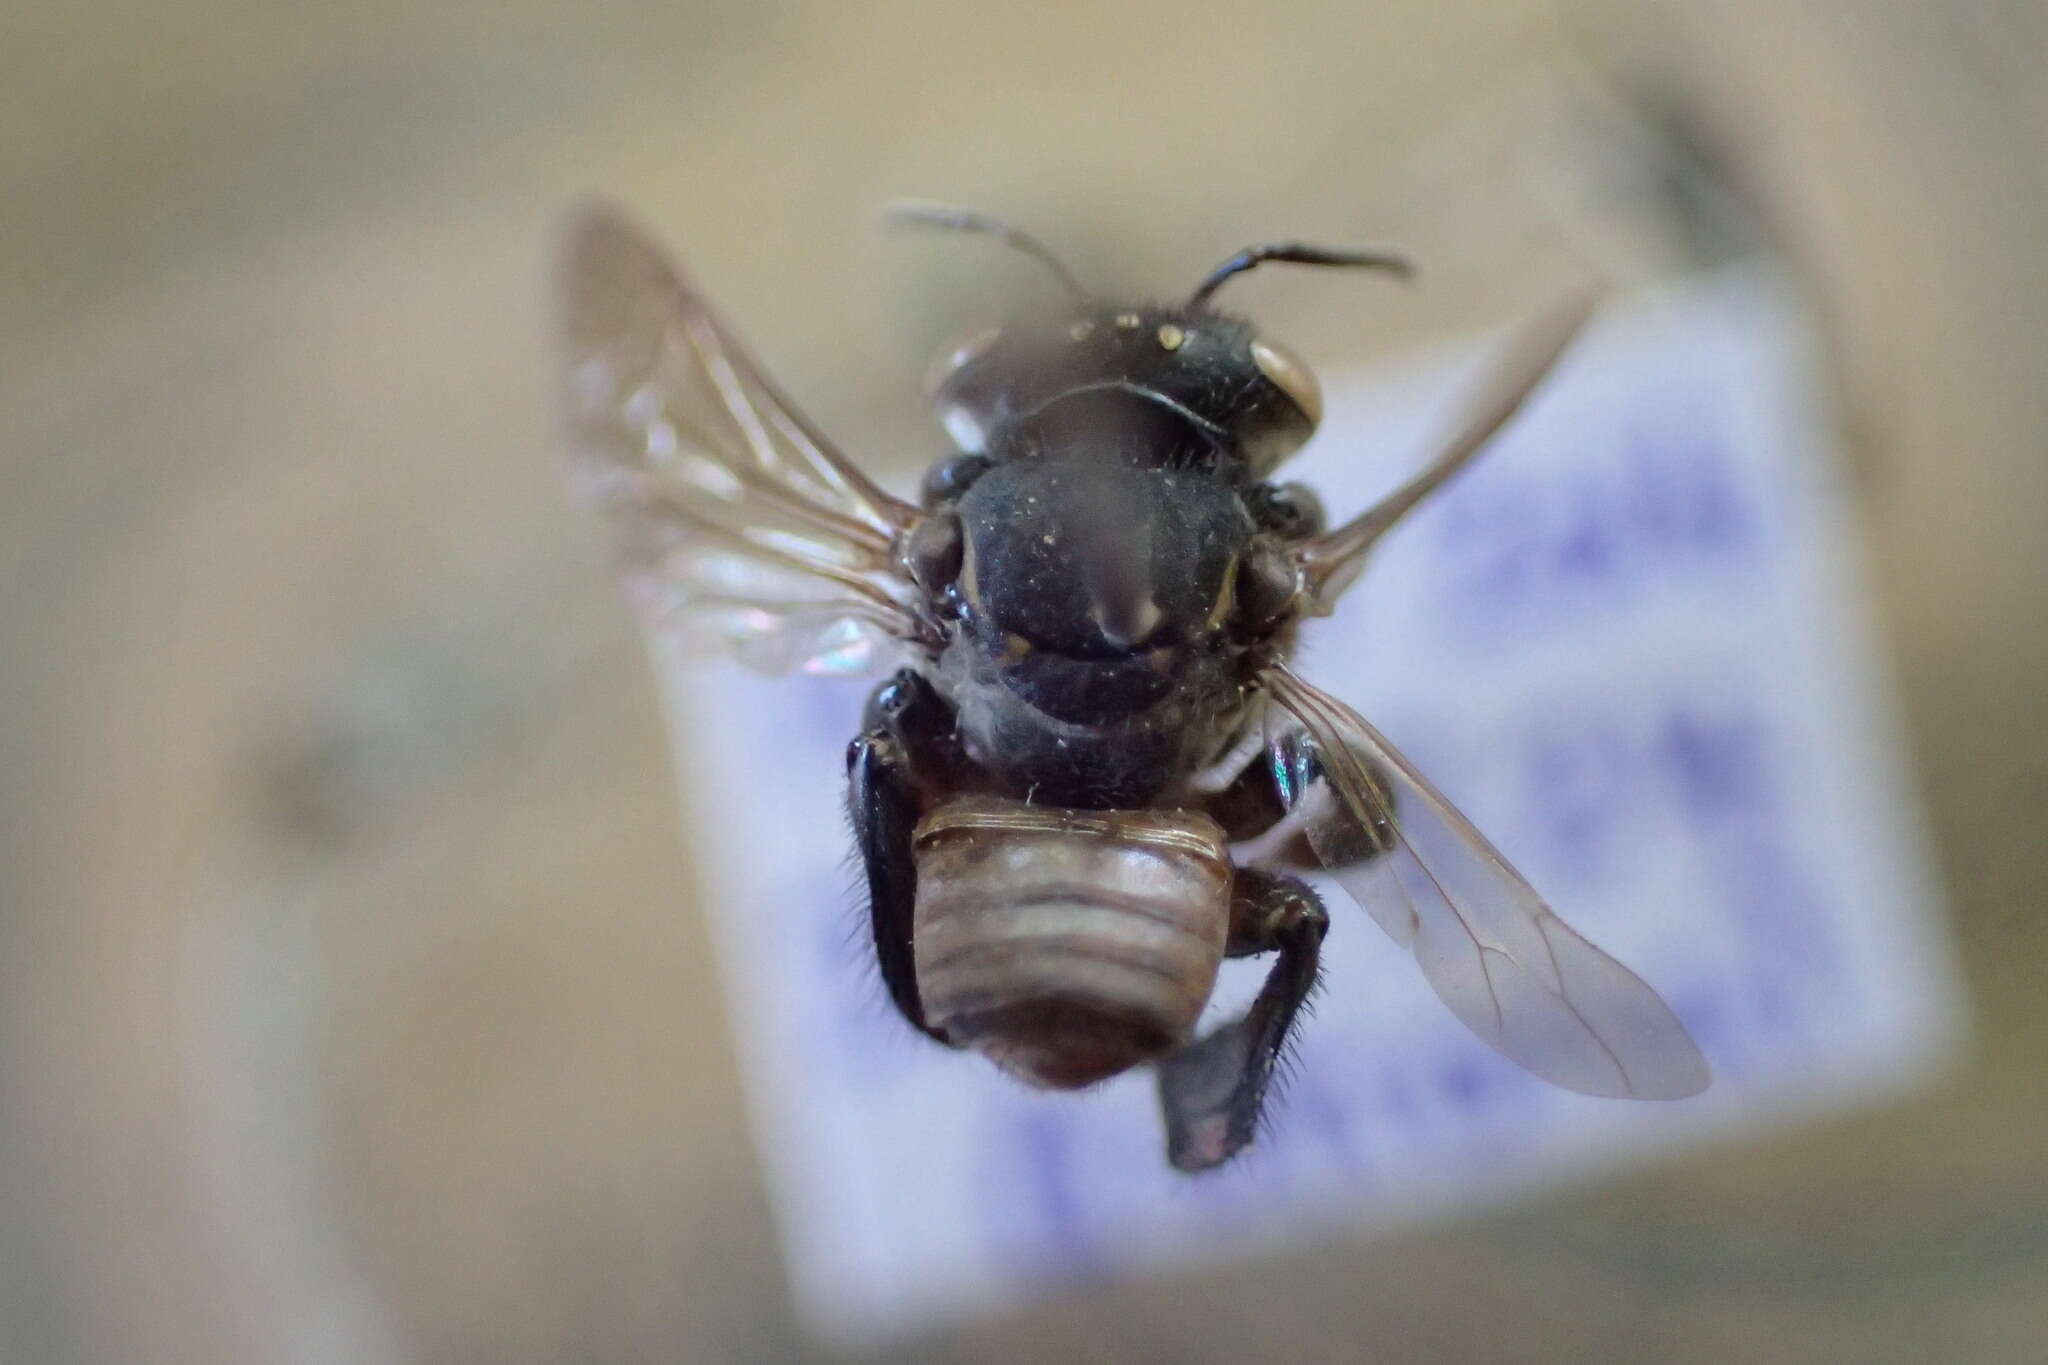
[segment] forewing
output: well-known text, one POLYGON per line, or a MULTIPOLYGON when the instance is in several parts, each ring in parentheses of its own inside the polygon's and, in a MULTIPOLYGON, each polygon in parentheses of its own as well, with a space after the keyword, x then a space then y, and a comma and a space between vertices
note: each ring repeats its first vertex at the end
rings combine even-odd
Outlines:
POLYGON ((784 399, 692 285, 636 227, 609 207, 585 211, 572 226, 564 266, 560 321, 565 406, 573 479, 580 492, 604 511, 619 532, 627 579, 653 630, 688 649, 722 641, 744 662, 767 671, 863 672, 887 665, 893 643, 916 636, 915 594, 895 568, 894 545, 917 518, 916 508, 881 491, 784 399))
POLYGON ((1275 772, 1311 843, 1331 874, 1397 941, 1411 948, 1432 988, 1461 1021, 1511 1060, 1563 1088, 1596 1096, 1668 1099, 1698 1094, 1710 1081, 1705 1059, 1671 1010, 1643 980, 1567 926, 1464 816, 1354 709, 1305 683, 1282 666, 1269 675, 1271 697, 1299 723, 1318 761, 1314 768, 1300 761, 1294 736, 1275 742, 1275 772), (1365 862, 1356 860, 1368 841, 1381 851, 1365 862))

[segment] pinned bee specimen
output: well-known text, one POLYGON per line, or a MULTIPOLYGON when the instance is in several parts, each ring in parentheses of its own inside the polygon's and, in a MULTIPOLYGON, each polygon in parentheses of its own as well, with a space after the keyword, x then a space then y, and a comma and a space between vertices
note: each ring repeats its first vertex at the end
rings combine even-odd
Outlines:
POLYGON ((986 332, 941 359, 932 397, 958 450, 931 467, 914 502, 881 489, 791 404, 678 267, 614 210, 586 210, 569 235, 562 320, 569 427, 578 484, 620 529, 630 581, 656 634, 683 642, 721 641, 759 670, 882 675, 847 754, 849 810, 866 877, 875 954, 891 1001, 911 1027, 1041 1087, 1081 1088, 1145 1063, 1154 1066, 1171 1163, 1188 1171, 1220 1165, 1252 1140, 1276 1059, 1315 980, 1328 918, 1318 893, 1288 870, 1317 863, 1416 959, 1438 995, 1479 1037, 1538 1076, 1583 1094, 1649 1099, 1691 1096, 1709 1080, 1702 1054, 1652 988, 1568 927, 1463 816, 1364 717, 1292 672, 1288 660, 1305 620, 1328 614, 1380 538, 1474 455, 1535 389, 1589 314, 1585 300, 1560 307, 1521 330, 1426 467, 1377 506, 1332 527, 1310 490, 1272 477, 1318 426, 1320 390, 1305 362, 1212 302, 1221 285, 1265 261, 1405 271, 1394 255, 1287 244, 1253 247, 1225 261, 1180 304, 1154 307, 1093 297, 1035 240, 981 214, 916 206, 911 222, 997 236, 1049 265, 1070 299, 1055 315, 986 332), (1223 958, 1273 954, 1264 985, 1244 1016, 1197 1034, 1223 958))

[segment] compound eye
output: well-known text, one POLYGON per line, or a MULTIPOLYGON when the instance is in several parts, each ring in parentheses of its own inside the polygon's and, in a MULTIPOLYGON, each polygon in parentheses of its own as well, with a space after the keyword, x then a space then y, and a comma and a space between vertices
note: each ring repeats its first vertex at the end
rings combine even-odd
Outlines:
POLYGON ((975 453, 983 448, 986 432, 985 402, 976 401, 971 379, 964 386, 959 382, 963 374, 989 353, 1001 337, 1001 328, 991 328, 977 333, 940 354, 929 369, 926 379, 926 393, 934 401, 941 421, 959 449, 975 453))
POLYGON ((927 371, 925 387, 928 398, 938 396, 953 376, 985 355, 1001 335, 1001 328, 988 328, 977 332, 943 351, 936 357, 927 371))
POLYGON ((1323 413, 1322 395, 1319 383, 1305 362, 1288 349, 1262 339, 1251 342, 1250 349, 1254 362, 1267 379, 1282 391, 1307 420, 1311 428, 1319 424, 1323 413))

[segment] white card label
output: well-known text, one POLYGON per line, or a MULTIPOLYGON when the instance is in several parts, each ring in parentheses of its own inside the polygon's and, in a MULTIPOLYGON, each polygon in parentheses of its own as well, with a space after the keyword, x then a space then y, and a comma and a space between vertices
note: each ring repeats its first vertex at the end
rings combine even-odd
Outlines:
MULTIPOLYGON (((1025 1091, 977 1056, 933 1047, 890 1013, 870 962, 843 804, 844 750, 859 721, 864 683, 776 680, 664 658, 662 665, 702 876, 719 934, 753 1113, 799 1307, 821 1333, 857 1342, 1028 1299, 1049 1286, 1387 1228, 1688 1143, 1860 1102, 1918 1082, 1960 1037, 1962 1004, 1889 714, 1838 470, 1811 405, 1810 359, 1795 316, 1761 276, 1737 272, 1611 308, 1488 453, 1391 536, 1335 618, 1309 624, 1298 669, 1366 714, 1459 804, 1572 924, 1652 983, 1686 1021, 1714 1067, 1714 1086, 1687 1102, 1641 1103, 1580 1098, 1525 1075, 1467 1034, 1425 986, 1413 961, 1332 885, 1322 994, 1299 1030, 1295 1078, 1272 1105, 1270 1132, 1231 1168, 1193 1180, 1167 1168, 1149 1073, 1128 1075, 1080 1096, 1025 1091)), ((1331 379, 1324 431, 1289 471, 1345 517, 1410 473, 1489 350, 1477 345, 1331 379)), ((1228 963, 1220 997, 1241 1007, 1266 963, 1228 963)))

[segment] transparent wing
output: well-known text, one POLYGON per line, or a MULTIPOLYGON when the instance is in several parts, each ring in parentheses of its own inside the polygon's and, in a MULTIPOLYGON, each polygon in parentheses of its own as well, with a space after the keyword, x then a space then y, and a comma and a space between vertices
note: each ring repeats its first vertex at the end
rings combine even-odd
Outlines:
POLYGON ((1482 451, 1536 391, 1589 320, 1596 301, 1589 293, 1566 297, 1514 333, 1476 387, 1465 398, 1454 421, 1423 468, 1379 502, 1350 521, 1302 543, 1296 553, 1315 614, 1329 615, 1339 597, 1358 577, 1370 551, 1382 537, 1482 451))
POLYGON ((1645 982, 1566 925, 1474 826, 1357 712, 1278 666, 1268 676, 1270 695, 1300 725, 1274 737, 1274 767, 1289 805, 1330 874, 1399 942, 1411 948, 1432 988, 1461 1021, 1511 1060, 1563 1088, 1596 1096, 1668 1099, 1698 1094, 1710 1081, 1705 1059, 1671 1010, 1645 982), (1305 763, 1299 740, 1305 735, 1317 762, 1305 763))
POLYGON ((879 489, 787 402, 684 276, 640 230, 609 207, 593 207, 572 224, 563 272, 560 322, 572 475, 577 490, 605 512, 619 531, 627 580, 652 629, 688 649, 721 642, 747 664, 767 671, 866 672, 887 665, 894 643, 914 638, 919 628, 910 586, 895 569, 894 545, 917 520, 917 509, 879 489))

